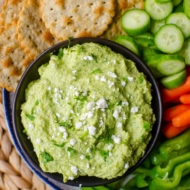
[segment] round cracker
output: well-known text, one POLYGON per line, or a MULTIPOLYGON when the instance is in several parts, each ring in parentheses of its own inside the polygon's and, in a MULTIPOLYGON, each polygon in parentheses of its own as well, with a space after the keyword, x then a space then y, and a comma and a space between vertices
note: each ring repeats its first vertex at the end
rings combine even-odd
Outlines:
POLYGON ((24 4, 22 9, 19 15, 19 19, 17 25, 18 38, 22 47, 24 48, 25 52, 31 56, 31 58, 35 58, 36 57, 45 50, 55 44, 59 42, 57 39, 55 39, 48 29, 46 27, 44 23, 41 18, 40 13, 39 7, 38 0, 27 0, 24 4))
POLYGON ((72 0, 42 0, 41 5, 42 19, 44 20, 46 27, 50 29, 51 33, 59 39, 62 40, 68 39, 70 37, 83 37, 90 36, 94 37, 99 36, 106 30, 108 26, 111 22, 113 18, 115 13, 114 9, 115 9, 115 0, 72 0))
POLYGON ((26 55, 22 48, 20 46, 19 42, 17 38, 16 29, 16 23, 14 22, 10 25, 8 25, 1 30, 0 35, 0 87, 5 88, 9 91, 15 91, 21 76, 26 69, 29 63, 32 61, 28 55, 26 55))
POLYGON ((121 35, 126 35, 126 34, 122 28, 120 21, 120 19, 122 15, 125 11, 129 9, 134 8, 144 9, 144 0, 116 0, 116 4, 115 15, 112 22, 109 26, 109 28, 105 31, 101 37, 104 38, 111 40, 114 40, 116 36, 121 35))

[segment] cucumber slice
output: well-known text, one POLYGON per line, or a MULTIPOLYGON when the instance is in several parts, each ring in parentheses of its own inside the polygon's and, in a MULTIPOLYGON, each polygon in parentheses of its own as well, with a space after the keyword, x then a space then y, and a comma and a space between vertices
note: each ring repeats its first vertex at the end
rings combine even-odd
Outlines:
POLYGON ((167 24, 163 26, 162 26, 156 34, 155 37, 155 44, 159 50, 165 53, 175 53, 179 51, 182 47, 184 43, 184 36, 180 28, 173 24, 167 24))
POLYGON ((190 0, 184 0, 183 3, 183 5, 184 11, 188 18, 190 19, 190 0))
POLYGON ((151 20, 150 29, 151 33, 155 35, 158 30, 164 25, 165 25, 165 19, 163 20, 156 20, 158 21, 154 20, 151 20))
POLYGON ((166 20, 166 24, 174 24, 178 26, 182 31, 185 37, 186 38, 190 36, 190 21, 186 15, 185 13, 179 12, 178 13, 174 13, 170 14, 168 18, 166 20))
POLYGON ((176 6, 173 12, 184 12, 183 4, 179 4, 181 5, 176 6))
POLYGON ((166 88, 171 89, 176 88, 183 84, 185 82, 187 74, 186 75, 186 70, 182 70, 182 71, 176 74, 166 77, 162 78, 161 81, 161 82, 166 88))
POLYGON ((161 3, 172 2, 172 0, 156 0, 156 2, 161 3))
POLYGON ((182 55, 175 54, 177 55, 165 55, 160 58, 157 63, 157 70, 164 75, 167 76, 175 74, 183 70, 184 68, 185 70, 185 62, 184 57, 180 56, 182 55))
POLYGON ((121 18, 121 23, 122 27, 127 34, 131 36, 136 36, 144 33, 149 29, 150 25, 150 17, 146 11, 139 9, 132 9, 125 11, 121 18))
POLYGON ((140 55, 138 44, 136 42, 132 37, 124 35, 120 35, 115 38, 115 42, 116 42, 126 47, 135 53, 135 54, 140 55))
POLYGON ((181 0, 174 0, 172 1, 173 5, 173 6, 177 6, 183 1, 181 0))
POLYGON ((151 56, 158 55, 162 54, 161 51, 157 50, 159 49, 153 48, 145 48, 143 51, 142 56, 144 61, 148 60, 151 56))
POLYGON ((135 40, 139 46, 140 49, 143 49, 147 47, 155 45, 154 44, 154 40, 150 39, 136 38, 135 39, 135 40))
POLYGON ((149 14, 152 19, 157 20, 162 20, 166 18, 170 13, 171 15, 172 9, 173 11, 173 6, 172 2, 160 3, 156 2, 156 0, 145 0, 145 9, 149 14))
POLYGON ((178 53, 181 55, 185 58, 185 61, 186 65, 190 65, 190 36, 187 40, 186 38, 186 41, 185 41, 183 46, 180 52, 178 53))
POLYGON ((154 40, 154 35, 150 33, 147 33, 133 37, 136 39, 140 39, 139 38, 143 39, 154 40))

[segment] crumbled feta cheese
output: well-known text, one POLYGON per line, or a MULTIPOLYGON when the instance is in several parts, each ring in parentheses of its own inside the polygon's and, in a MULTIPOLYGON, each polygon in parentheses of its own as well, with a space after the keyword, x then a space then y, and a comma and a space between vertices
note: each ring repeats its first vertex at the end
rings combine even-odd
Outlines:
POLYGON ((66 132, 66 129, 62 126, 60 126, 59 129, 60 132, 66 132))
POLYGON ((30 130, 33 130, 34 126, 32 123, 29 123, 29 126, 28 126, 30 130))
POLYGON ((117 119, 119 118, 119 112, 120 114, 119 110, 114 110, 113 117, 117 119))
POLYGON ((71 176, 67 178, 70 180, 74 180, 74 177, 71 176))
POLYGON ((92 126, 89 126, 88 129, 90 135, 92 135, 92 136, 96 134, 96 127, 92 126))
POLYGON ((114 145, 113 144, 109 144, 107 148, 109 149, 107 150, 111 150, 112 149, 114 145))
POLYGON ((76 96, 79 96, 79 92, 77 90, 75 93, 76 96))
POLYGON ((111 154, 113 153, 109 152, 109 157, 113 155, 111 154))
POLYGON ((77 128, 75 129, 78 129, 82 127, 82 122, 77 122, 75 127, 77 128))
POLYGON ((86 166, 87 169, 91 168, 90 167, 89 163, 87 163, 86 166))
POLYGON ((93 113, 90 111, 86 113, 87 118, 92 118, 93 117, 93 113))
POLYGON ((126 83, 125 81, 121 81, 122 88, 123 87, 125 87, 126 83))
POLYGON ((91 152, 91 148, 87 148, 86 152, 89 153, 91 152))
POLYGON ((122 127, 122 123, 120 122, 117 123, 117 128, 121 128, 122 127))
POLYGON ((114 86, 114 82, 111 82, 109 79, 108 82, 108 87, 110 88, 114 86))
POLYGON ((74 70, 71 72, 75 75, 77 71, 78 70, 74 70))
POLYGON ((116 144, 120 144, 121 140, 120 137, 118 137, 114 135, 112 135, 112 138, 116 144))
POLYGON ((108 72, 108 75, 112 77, 113 78, 117 78, 117 75, 116 74, 112 72, 108 72))
POLYGON ((70 110, 70 113, 73 114, 75 113, 74 110, 70 110))
POLYGON ((68 88, 72 90, 73 88, 74 90, 74 86, 72 85, 68 88))
POLYGON ((36 141, 39 145, 41 142, 42 141, 38 138, 37 137, 36 141))
POLYGON ((133 82, 134 78, 132 77, 127 77, 130 82, 133 82))
POLYGON ((96 103, 97 107, 101 109, 109 108, 108 107, 108 105, 105 99, 103 98, 99 99, 96 103))
POLYGON ((68 135, 68 133, 66 132, 63 133, 63 138, 66 139, 67 139, 68 135))
POLYGON ((56 138, 55 137, 55 135, 52 135, 52 139, 56 138))
POLYGON ((56 115, 59 119, 61 116, 61 114, 60 113, 56 113, 56 115))
POLYGON ((91 60, 89 61, 93 60, 93 57, 92 56, 84 56, 84 60, 91 60))
POLYGON ((82 160, 86 157, 83 155, 81 155, 80 158, 82 160))
POLYGON ((77 141, 75 139, 71 139, 70 142, 70 143, 73 147, 75 145, 77 141))
POLYGON ((122 102, 122 106, 126 106, 124 105, 128 106, 130 104, 126 101, 124 102, 122 102))
POLYGON ((124 166, 125 169, 128 169, 129 168, 129 164, 127 162, 124 166))
POLYGON ((52 89, 49 85, 48 90, 50 91, 52 89))
POLYGON ((66 101, 69 101, 69 97, 66 97, 66 101))
POLYGON ((78 168, 75 166, 71 166, 71 170, 76 176, 78 173, 78 168))
POLYGON ((57 93, 55 93, 55 97, 61 98, 61 94, 57 93))
POLYGON ((100 81, 105 82, 106 82, 106 77, 104 76, 103 75, 100 79, 100 81))
POLYGON ((95 104, 95 102, 89 102, 87 105, 87 110, 92 110, 94 108, 95 104))
POLYGON ((96 80, 99 80, 100 78, 97 74, 95 77, 96 80))
POLYGON ((55 93, 59 92, 59 89, 58 88, 54 88, 54 92, 57 92, 55 93))
POLYGON ((130 111, 131 113, 135 113, 138 112, 138 107, 132 107, 130 111))

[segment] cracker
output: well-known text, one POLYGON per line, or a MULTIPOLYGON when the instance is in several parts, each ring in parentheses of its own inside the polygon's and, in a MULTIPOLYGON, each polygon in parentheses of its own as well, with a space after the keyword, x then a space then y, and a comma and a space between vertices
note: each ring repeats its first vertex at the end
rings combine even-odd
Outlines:
POLYGON ((0 20, 0 27, 5 26, 8 24, 11 24, 13 22, 17 22, 18 20, 18 16, 20 12, 24 2, 26 1, 24 0, 4 0, 4 5, 3 3, 2 10, 0 20))
POLYGON ((120 21, 121 15, 127 10, 132 8, 136 8, 143 9, 144 7, 144 0, 116 0, 116 8, 115 10, 116 12, 112 22, 109 26, 108 28, 101 37, 104 38, 111 40, 114 40, 116 36, 121 35, 126 35, 126 34, 122 28, 120 21))
POLYGON ((51 33, 59 39, 62 40, 68 39, 70 37, 83 37, 90 36, 94 37, 99 36, 106 30, 108 26, 112 21, 115 14, 115 0, 72 0, 42 0, 41 5, 42 19, 44 20, 46 27, 50 29, 51 33))
POLYGON ((9 91, 15 91, 21 76, 26 69, 28 65, 31 61, 30 57, 27 55, 25 53, 21 47, 17 38, 16 29, 16 22, 11 23, 13 24, 8 25, 4 28, 1 30, 0 35, 0 87, 5 88, 9 91))
POLYGON ((27 0, 24 4, 22 9, 19 15, 19 19, 17 25, 18 38, 22 47, 24 48, 25 52, 31 56, 31 58, 35 58, 36 57, 45 50, 53 45, 59 41, 53 37, 53 36, 47 28, 41 18, 40 13, 39 7, 38 0, 27 0))

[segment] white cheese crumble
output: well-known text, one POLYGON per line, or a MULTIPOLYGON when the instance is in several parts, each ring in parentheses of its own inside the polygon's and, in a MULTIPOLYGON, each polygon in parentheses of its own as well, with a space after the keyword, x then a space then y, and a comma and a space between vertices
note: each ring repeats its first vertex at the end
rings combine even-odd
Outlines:
POLYGON ((42 141, 38 138, 37 137, 36 141, 39 145, 41 142, 42 141))
POLYGON ((138 107, 132 107, 130 111, 131 113, 135 113, 138 112, 138 107))
POLYGON ((101 109, 109 108, 108 107, 108 105, 105 99, 103 98, 99 99, 96 103, 97 107, 101 109))
POLYGON ((93 60, 93 57, 92 56, 84 56, 84 58, 82 59, 87 60, 91 60, 89 61, 93 60))
POLYGON ((120 122, 117 123, 117 128, 121 128, 122 127, 122 123, 120 122))
POLYGON ((127 77, 130 82, 133 82, 134 78, 132 77, 127 77))
POLYGON ((61 116, 61 114, 60 113, 56 113, 56 115, 59 119, 61 116))
POLYGON ((74 180, 74 177, 71 176, 67 178, 70 180, 74 180))
POLYGON ((86 166, 87 169, 91 168, 90 167, 89 163, 87 163, 86 166))
POLYGON ((91 151, 91 148, 89 148, 85 151, 88 153, 92 152, 91 151))
POLYGON ((116 74, 112 72, 108 72, 108 75, 112 77, 113 78, 117 78, 117 75, 116 74))
POLYGON ((111 136, 113 137, 111 137, 116 144, 120 144, 121 140, 120 137, 118 137, 114 135, 111 136))
POLYGON ((79 96, 79 92, 77 90, 75 93, 76 96, 79 96))
POLYGON ((104 76, 103 75, 100 79, 100 81, 105 82, 106 82, 106 77, 104 76))
POLYGON ((75 75, 77 71, 78 70, 74 70, 71 72, 75 75))
POLYGON ((28 126, 30 130, 33 130, 34 126, 32 123, 29 123, 29 126, 28 126))
POLYGON ((68 135, 67 131, 66 133, 65 131, 63 134, 63 139, 67 139, 68 135))
POLYGON ((77 141, 75 139, 71 139, 70 142, 70 143, 73 147, 75 145, 77 141))
POLYGON ((85 96, 87 96, 87 90, 84 90, 82 95, 85 96))
POLYGON ((92 110, 94 108, 95 104, 95 102, 89 102, 87 105, 87 110, 92 110))
POLYGON ((95 80, 99 80, 100 78, 97 74, 95 77, 95 80))
POLYGON ((60 132, 66 132, 66 129, 62 126, 60 126, 59 129, 60 132))
POLYGON ((127 162, 124 166, 125 169, 128 169, 129 168, 129 164, 127 162))
POLYGON ((109 152, 109 157, 113 155, 111 154, 113 153, 109 152))
POLYGON ((114 82, 113 82, 109 80, 108 81, 108 87, 110 88, 114 86, 114 82))
POLYGON ((71 170, 76 176, 78 173, 78 168, 75 166, 71 166, 71 170))
POLYGON ((122 88, 123 87, 127 86, 126 85, 126 82, 125 81, 121 81, 122 88))
POLYGON ((70 90, 74 89, 74 86, 72 85, 70 86, 69 87, 70 90))
POLYGON ((76 129, 78 129, 82 127, 82 122, 77 122, 75 126, 76 129))
POLYGON ((119 110, 114 110, 113 117, 117 119, 119 118, 119 112, 120 114, 119 110))
POLYGON ((48 88, 49 91, 52 89, 50 85, 48 88))
POLYGON ((59 92, 59 89, 58 88, 54 88, 54 92, 57 92, 55 93, 59 92))
POLYGON ((114 145, 113 144, 109 144, 107 148, 109 149, 107 150, 112 150, 112 149, 114 145))
POLYGON ((88 129, 90 135, 94 136, 96 133, 96 127, 92 126, 89 126, 88 129))
POLYGON ((81 155, 80 158, 82 160, 86 157, 83 155, 81 155))
POLYGON ((128 106, 130 104, 126 101, 124 102, 122 102, 122 106, 126 106, 124 105, 128 106))

